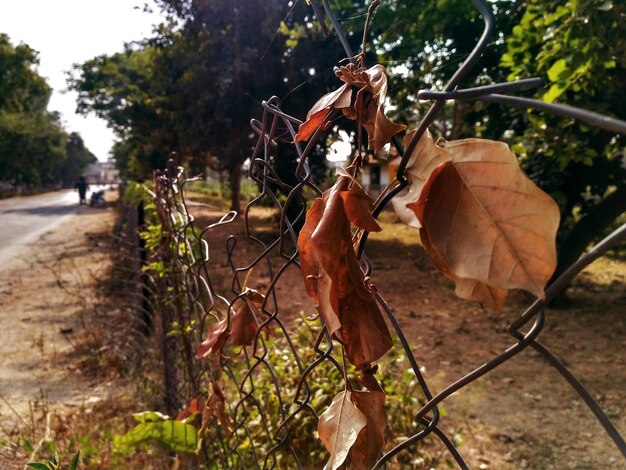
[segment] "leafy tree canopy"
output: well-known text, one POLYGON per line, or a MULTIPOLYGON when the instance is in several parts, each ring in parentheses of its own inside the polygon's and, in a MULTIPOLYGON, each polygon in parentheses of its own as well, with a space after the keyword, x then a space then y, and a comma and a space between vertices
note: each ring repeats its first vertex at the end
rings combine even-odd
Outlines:
POLYGON ((38 53, 24 43, 13 47, 8 35, 0 33, 0 176, 3 186, 36 186, 56 184, 70 185, 73 181, 95 157, 86 149, 79 135, 73 132, 69 137, 62 127, 58 113, 46 111, 51 92, 51 88, 36 70, 38 63, 38 53))

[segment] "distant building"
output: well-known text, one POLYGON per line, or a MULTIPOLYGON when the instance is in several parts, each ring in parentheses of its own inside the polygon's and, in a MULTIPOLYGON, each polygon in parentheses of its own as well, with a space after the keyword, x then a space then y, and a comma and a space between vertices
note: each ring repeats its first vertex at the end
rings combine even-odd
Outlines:
POLYGON ((89 165, 86 171, 86 177, 89 184, 119 184, 119 172, 115 167, 114 163, 111 159, 106 162, 98 162, 89 165))
POLYGON ((361 185, 370 195, 374 199, 379 196, 382 191, 396 176, 397 171, 402 157, 390 155, 387 160, 377 159, 368 154, 368 158, 362 168, 361 173, 361 185))

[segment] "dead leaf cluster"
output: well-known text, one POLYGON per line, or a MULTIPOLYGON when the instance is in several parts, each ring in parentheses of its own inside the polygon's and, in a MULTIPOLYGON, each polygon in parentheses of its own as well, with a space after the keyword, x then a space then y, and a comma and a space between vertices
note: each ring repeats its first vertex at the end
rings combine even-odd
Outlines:
POLYGON ((305 122, 301 125, 295 141, 307 141, 320 125, 325 129, 331 124, 327 119, 333 109, 341 110, 348 119, 358 121, 367 131, 370 148, 377 154, 390 141, 395 134, 404 130, 406 126, 393 123, 385 116, 384 109, 388 88, 385 68, 381 65, 377 64, 368 69, 351 64, 337 68, 336 76, 346 83, 340 88, 321 97, 308 112, 305 122), (353 96, 353 90, 357 91, 353 96))
POLYGON ((365 278, 357 259, 352 240, 351 224, 360 229, 380 232, 380 228, 372 215, 372 202, 357 182, 348 176, 339 176, 335 185, 314 202, 307 214, 306 220, 298 240, 302 272, 307 292, 313 300, 331 335, 343 344, 348 361, 361 369, 380 358, 392 345, 392 340, 375 298, 375 289, 365 278))

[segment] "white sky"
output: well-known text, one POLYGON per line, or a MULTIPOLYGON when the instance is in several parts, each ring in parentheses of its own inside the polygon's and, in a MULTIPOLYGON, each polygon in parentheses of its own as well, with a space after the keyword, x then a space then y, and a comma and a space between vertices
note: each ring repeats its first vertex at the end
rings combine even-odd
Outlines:
POLYGON ((81 63, 98 55, 122 51, 124 43, 150 36, 153 24, 160 23, 159 13, 150 14, 142 12, 145 0, 0 0, 0 32, 7 34, 14 46, 22 42, 39 52, 40 65, 37 71, 46 78, 53 91, 48 110, 61 112, 65 130, 79 132, 90 150, 102 161, 106 160, 114 138, 112 131, 106 127, 106 122, 91 115, 85 118, 74 113, 76 106, 76 93, 61 93, 67 87, 65 71, 69 71, 74 63, 81 63))

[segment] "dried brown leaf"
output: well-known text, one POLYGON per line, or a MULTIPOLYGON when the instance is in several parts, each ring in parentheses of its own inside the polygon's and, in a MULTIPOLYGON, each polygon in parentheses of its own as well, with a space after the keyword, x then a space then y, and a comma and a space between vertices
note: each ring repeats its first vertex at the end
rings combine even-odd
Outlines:
POLYGON ((299 126, 299 131, 295 138, 295 142, 305 141, 308 140, 318 127, 324 124, 324 120, 332 108, 338 109, 350 107, 352 92, 349 84, 345 84, 338 89, 323 96, 312 107, 307 114, 305 122, 299 126))
POLYGON ((352 120, 358 120, 365 128, 368 134, 369 146, 377 153, 388 143, 395 134, 404 130, 406 126, 393 123, 385 116, 384 107, 387 94, 387 78, 385 68, 381 65, 376 65, 368 69, 358 68, 351 64, 344 67, 340 67, 336 74, 345 84, 337 90, 322 97, 311 109, 307 115, 306 121, 300 126, 295 142, 308 140, 315 130, 324 123, 331 109, 341 109, 345 116, 352 120), (352 88, 357 90, 356 97, 352 103, 352 88))
POLYGON ((420 234, 430 255, 441 260, 456 278, 478 282, 484 285, 457 284, 457 292, 480 296, 497 304, 503 293, 489 288, 502 289, 522 288, 542 298, 544 289, 556 266, 555 238, 559 220, 559 210, 555 202, 532 182, 520 169, 516 157, 504 143, 478 139, 468 139, 446 143, 444 147, 450 155, 450 161, 442 164, 431 174, 416 203, 408 204, 422 224, 420 234))
POLYGON ((231 333, 227 341, 227 344, 238 346, 248 346, 252 345, 256 336, 259 327, 257 322, 258 308, 253 301, 243 301, 240 307, 233 315, 231 319, 231 333))
MULTIPOLYGON (((298 240, 302 271, 307 292, 313 299, 331 335, 343 343, 348 359, 358 367, 364 366, 380 358, 392 345, 391 337, 374 297, 374 288, 366 282, 352 245, 350 222, 348 217, 343 193, 347 193, 351 179, 341 175, 333 187, 316 200, 307 214, 305 223, 298 240)), ((364 214, 362 195, 351 197, 346 196, 351 202, 354 220, 360 224, 370 226, 371 222, 364 214)))
POLYGON ((423 247, 433 263, 443 274, 455 283, 455 293, 460 298, 477 301, 498 313, 500 312, 508 294, 508 290, 490 286, 472 279, 464 279, 459 277, 451 270, 446 261, 433 246, 429 238, 427 231, 421 231, 420 234, 423 247))
POLYGON ((342 197, 346 214, 350 222, 357 227, 370 232, 378 232, 382 230, 376 220, 372 215, 373 205, 370 197, 361 187, 358 183, 354 182, 349 190, 340 192, 340 196, 342 197))
POLYGON ((230 334, 228 327, 228 318, 224 318, 224 319, 213 324, 209 328, 206 339, 198 346, 197 357, 199 359, 207 357, 219 357, 223 348, 227 341, 230 334))
MULTIPOLYGON (((200 398, 194 398, 187 407, 178 414, 176 418, 177 421, 181 421, 188 420, 189 418, 202 413, 204 408, 204 401, 200 398)), ((195 418, 192 420, 195 421, 195 418)))
POLYGON ((349 452, 349 457, 352 469, 361 470, 367 470, 372 468, 376 462, 385 444, 384 433, 387 423, 387 419, 384 408, 386 397, 383 391, 355 391, 351 393, 355 406, 366 416, 366 425, 360 432, 355 442, 352 446, 349 452))
POLYGON ((233 424, 229 414, 226 409, 226 400, 220 383, 216 381, 212 381, 208 393, 207 401, 202 414, 202 424, 198 434, 200 438, 204 437, 214 417, 216 417, 218 422, 226 432, 232 432, 233 424))
POLYGON ((349 451, 356 441, 361 431, 367 425, 367 418, 355 405, 351 400, 351 397, 354 392, 344 391, 335 396, 330 406, 319 418, 318 429, 319 436, 327 450, 330 452, 330 458, 324 467, 324 470, 334 470, 340 467, 344 462, 348 456, 349 451))

